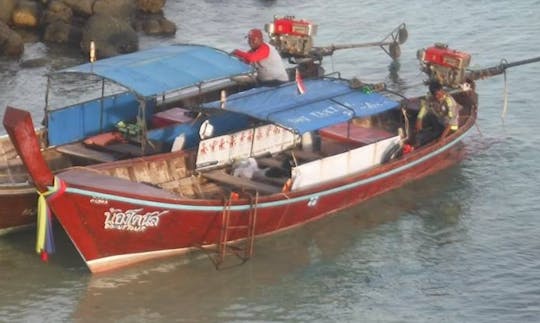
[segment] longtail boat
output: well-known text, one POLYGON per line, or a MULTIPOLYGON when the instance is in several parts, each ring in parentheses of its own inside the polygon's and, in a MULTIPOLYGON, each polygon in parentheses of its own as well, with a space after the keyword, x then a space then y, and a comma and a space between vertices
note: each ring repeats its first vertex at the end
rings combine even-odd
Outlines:
MULTIPOLYGON (((45 160, 53 172, 73 167, 82 166, 171 150, 175 138, 183 134, 185 148, 197 144, 199 127, 208 119, 219 119, 228 121, 219 123, 224 127, 215 129, 217 134, 245 127, 246 118, 224 111, 207 115, 184 109, 194 102, 200 103, 206 100, 214 100, 224 88, 231 93, 246 87, 234 81, 234 77, 249 77, 253 72, 253 68, 219 49, 201 45, 178 44, 158 47, 60 70, 47 75, 47 88, 45 97, 44 126, 38 128, 39 141, 45 160)), ((28 175, 8 136, 0 136, 0 234, 28 227, 35 223, 37 195, 28 175)))

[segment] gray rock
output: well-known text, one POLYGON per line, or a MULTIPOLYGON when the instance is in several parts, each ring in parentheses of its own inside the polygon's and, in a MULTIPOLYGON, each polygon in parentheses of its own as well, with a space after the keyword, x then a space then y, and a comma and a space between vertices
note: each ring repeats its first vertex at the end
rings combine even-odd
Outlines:
POLYGON ((87 22, 83 29, 81 42, 80 46, 84 53, 89 53, 90 46, 90 42, 94 40, 96 47, 96 53, 97 59, 113 56, 120 54, 133 52, 138 50, 138 36, 135 31, 128 22, 111 16, 103 15, 93 15, 87 22))
POLYGON ((135 4, 133 0, 96 0, 93 7, 94 14, 103 14, 112 16, 120 18, 125 18, 130 19, 135 16, 136 8, 135 4))
POLYGON ((44 12, 42 19, 42 23, 46 25, 54 22, 61 21, 65 23, 71 23, 73 16, 73 10, 61 1, 52 1, 47 7, 47 8, 44 12))
POLYGON ((160 15, 148 15, 142 19, 142 29, 146 35, 174 35, 176 32, 176 25, 172 22, 160 15))
POLYGON ((9 27, 6 23, 0 21, 0 56, 6 56, 14 58, 19 58, 23 54, 24 50, 24 44, 21 36, 11 29, 9 27))
POLYGON ((92 9, 94 1, 95 0, 60 0, 64 3, 70 8, 72 9, 75 14, 80 15, 86 17, 90 17, 93 13, 93 9, 92 9))

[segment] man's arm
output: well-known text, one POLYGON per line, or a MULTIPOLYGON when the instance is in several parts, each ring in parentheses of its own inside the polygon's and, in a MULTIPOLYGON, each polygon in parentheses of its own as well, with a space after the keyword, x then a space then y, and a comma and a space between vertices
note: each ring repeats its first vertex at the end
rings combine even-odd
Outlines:
POLYGON ((251 64, 262 60, 268 57, 269 55, 270 50, 267 44, 263 43, 256 50, 252 51, 246 52, 239 50, 238 49, 234 50, 232 54, 240 58, 246 62, 251 64))

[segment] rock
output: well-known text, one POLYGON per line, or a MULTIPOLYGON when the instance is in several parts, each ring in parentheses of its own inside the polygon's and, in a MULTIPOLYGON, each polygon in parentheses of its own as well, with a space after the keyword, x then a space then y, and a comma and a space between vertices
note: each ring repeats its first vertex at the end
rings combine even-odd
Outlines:
POLYGON ((47 42, 59 43, 80 44, 82 37, 82 31, 80 27, 58 20, 47 25, 44 32, 43 36, 43 40, 47 42))
POLYGON ((39 58, 29 59, 21 61, 19 66, 22 68, 36 68, 46 66, 47 63, 49 63, 49 59, 44 57, 39 58))
POLYGON ((37 27, 39 22, 39 18, 41 15, 41 8, 39 3, 31 1, 21 0, 16 7, 13 12, 11 20, 16 27, 29 27, 33 28, 37 27))
POLYGON ((135 14, 136 9, 137 9, 133 0, 96 0, 94 4, 93 9, 94 14, 103 14, 121 18, 126 18, 131 19, 135 14))
POLYGON ((138 35, 128 22, 108 15, 93 15, 87 22, 83 29, 81 44, 81 48, 87 55, 89 52, 90 42, 94 40, 96 47, 96 53, 97 59, 113 56, 120 54, 133 52, 138 50, 138 35))
POLYGON ((86 17, 90 17, 93 13, 93 9, 92 9, 94 1, 92 0, 61 0, 62 2, 72 9, 75 14, 80 15, 86 17))
POLYGON ((150 13, 160 13, 165 4, 166 0, 137 0, 137 9, 143 12, 150 13))
POLYGON ((163 17, 160 21, 161 31, 162 29, 162 35, 173 35, 176 33, 177 29, 176 24, 173 22, 163 17))
POLYGON ((14 58, 19 58, 23 54, 24 50, 24 44, 22 39, 15 31, 11 30, 7 24, 0 20, 0 56, 6 56, 14 58))
POLYGON ((73 10, 61 1, 52 1, 48 6, 43 15, 42 19, 42 23, 46 25, 55 22, 60 21, 66 23, 71 23, 73 16, 73 10))
POLYGON ((148 35, 174 35, 176 32, 176 25, 172 22, 160 15, 147 15, 142 19, 142 30, 148 35))
POLYGON ((9 24, 11 21, 12 14, 17 2, 16 0, 0 0, 0 21, 9 24))

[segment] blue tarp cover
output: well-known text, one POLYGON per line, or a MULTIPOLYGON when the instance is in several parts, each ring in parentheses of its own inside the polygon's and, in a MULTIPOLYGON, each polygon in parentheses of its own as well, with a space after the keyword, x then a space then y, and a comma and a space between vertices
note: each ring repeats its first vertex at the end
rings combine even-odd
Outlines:
MULTIPOLYGON (((350 120, 354 117, 365 117, 398 107, 399 103, 378 93, 365 93, 360 90, 350 88, 347 81, 335 79, 325 78, 326 79, 304 80, 305 93, 301 95, 297 89, 297 84, 293 82, 276 87, 264 87, 256 88, 229 96, 225 104, 225 109, 248 115, 261 120, 265 120, 279 125, 301 134, 350 120)), ((221 103, 217 101, 203 105, 207 108, 219 108, 221 103)))
POLYGON ((157 47, 128 54, 116 56, 77 66, 61 70, 51 74, 68 73, 75 73, 94 74, 113 81, 144 97, 149 97, 162 94, 174 90, 186 88, 204 82, 221 79, 252 72, 252 67, 223 51, 204 45, 178 44, 157 47))

